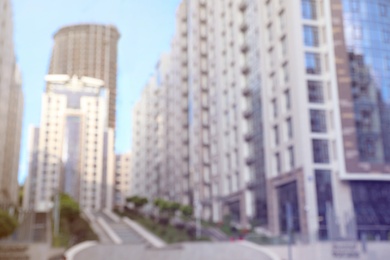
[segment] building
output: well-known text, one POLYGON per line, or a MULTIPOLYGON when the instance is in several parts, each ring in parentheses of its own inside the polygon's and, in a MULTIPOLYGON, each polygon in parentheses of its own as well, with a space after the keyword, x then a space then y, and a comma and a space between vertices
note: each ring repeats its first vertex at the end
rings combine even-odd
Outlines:
POLYGON ((158 136, 158 121, 157 117, 158 113, 158 89, 156 85, 157 83, 155 77, 152 77, 143 91, 140 99, 135 105, 133 109, 133 129, 132 159, 131 180, 131 195, 134 196, 136 195, 146 197, 150 200, 159 197, 159 179, 158 172, 159 154, 158 140, 160 139, 158 136))
POLYGON ((47 88, 42 98, 42 104, 41 123, 39 128, 30 128, 30 168, 26 188, 25 205, 37 211, 48 211, 52 206, 53 195, 59 192, 65 192, 79 202, 81 208, 85 209, 96 210, 107 208, 112 209, 115 167, 114 138, 114 130, 108 126, 108 92, 102 80, 92 78, 63 75, 46 75, 47 88))
POLYGON ((390 21, 387 14, 388 4, 380 1, 349 1, 345 0, 327 1, 270 1, 260 4, 260 9, 265 10, 259 18, 261 26, 261 56, 264 65, 261 73, 264 87, 262 91, 265 158, 268 183, 269 229, 276 234, 285 233, 287 228, 286 203, 291 204, 294 231, 311 240, 316 238, 325 239, 336 236, 351 237, 364 233, 386 239, 390 231, 389 213, 386 209, 390 204, 388 197, 390 189, 388 155, 387 76, 389 49, 387 38, 387 27, 390 21), (328 226, 338 226, 333 233, 328 226))
MULTIPOLYGON (((152 198, 160 197, 186 204, 200 203, 202 208, 202 217, 207 220, 221 221, 225 215, 231 215, 237 225, 247 226, 253 218, 265 224, 266 218, 265 177, 261 154, 262 153, 261 118, 259 72, 250 77, 244 68, 250 66, 237 61, 244 61, 246 51, 239 41, 236 45, 230 43, 237 39, 244 39, 241 20, 234 21, 231 17, 242 17, 240 7, 234 8, 229 4, 209 3, 202 1, 183 1, 178 8, 176 33, 172 42, 171 51, 161 57, 152 80, 145 89, 140 101, 134 108, 134 176, 140 175, 139 182, 133 183, 144 189, 140 194, 146 194, 157 189, 152 198), (149 108, 150 113, 142 112, 142 104, 149 108), (155 156, 145 147, 153 147, 153 151, 158 151, 155 156), (247 104, 254 103, 252 111, 247 109, 247 104), (144 95, 150 91, 153 84, 153 95, 144 95), (148 175, 157 175, 152 180, 148 175), (156 135, 158 141, 152 141, 156 135), (150 135, 141 137, 151 131, 150 135), (144 122, 151 122, 152 126, 144 122), (146 169, 140 165, 151 168, 146 169)), ((257 42, 252 36, 252 52, 256 54, 257 42)), ((252 66, 257 66, 260 61, 251 57, 252 66)), ((251 28, 255 33, 257 27, 251 28)))
POLYGON ((123 208, 126 203, 126 198, 130 197, 131 179, 131 153, 126 153, 124 154, 117 154, 116 157, 115 169, 114 190, 114 207, 119 208, 123 208))
POLYGON ((100 79, 105 82, 105 87, 109 89, 109 126, 115 129, 116 116, 117 70, 117 47, 120 36, 119 32, 114 26, 108 25, 86 24, 81 24, 64 27, 60 29, 54 36, 54 45, 50 63, 49 74, 65 74, 70 76, 77 75, 100 79))
POLYGON ((18 201, 18 177, 19 157, 21 133, 23 113, 23 98, 21 74, 16 63, 13 39, 13 29, 12 8, 11 1, 7 0, 1 0, 0 3, 0 91, 0 184, 0 206, 8 207, 12 205, 17 205, 18 201))
POLYGON ((312 241, 317 239, 352 238, 365 234, 386 239, 390 232, 389 196, 390 186, 390 159, 388 73, 390 66, 389 5, 381 1, 353 1, 347 0, 325 1, 276 1, 237 0, 223 1, 190 0, 181 2, 177 14, 177 28, 169 54, 162 56, 152 81, 153 88, 148 85, 141 99, 145 106, 141 109, 140 102, 135 108, 136 113, 134 143, 133 176, 140 175, 136 185, 143 188, 143 194, 180 201, 184 193, 177 193, 183 183, 188 183, 189 204, 200 205, 202 219, 218 222, 227 216, 240 228, 262 226, 275 236, 286 234, 290 216, 293 230, 302 241, 312 241), (150 182, 149 174, 154 176, 150 182))

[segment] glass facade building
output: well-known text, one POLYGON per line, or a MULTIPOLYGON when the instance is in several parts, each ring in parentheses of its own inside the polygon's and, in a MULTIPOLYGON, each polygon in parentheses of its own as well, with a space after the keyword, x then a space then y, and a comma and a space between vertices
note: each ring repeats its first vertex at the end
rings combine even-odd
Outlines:
MULTIPOLYGON (((370 163, 374 165, 385 165, 390 163, 390 39, 390 14, 388 10, 390 2, 375 0, 343 0, 343 17, 346 47, 348 55, 351 79, 351 86, 355 117, 356 137, 360 161, 370 163)), ((389 198, 390 186, 388 182, 363 181, 351 182, 351 190, 355 212, 356 221, 359 237, 364 233, 369 236, 387 239, 390 231, 390 219, 389 198)))
POLYGON ((343 0, 343 10, 345 38, 350 64, 350 70, 352 82, 352 92, 354 104, 355 120, 359 150, 360 160, 365 162, 378 163, 390 163, 390 93, 390 43, 389 39, 390 15, 387 11, 389 7, 389 3, 383 1, 373 0, 363 0, 357 1, 343 0))

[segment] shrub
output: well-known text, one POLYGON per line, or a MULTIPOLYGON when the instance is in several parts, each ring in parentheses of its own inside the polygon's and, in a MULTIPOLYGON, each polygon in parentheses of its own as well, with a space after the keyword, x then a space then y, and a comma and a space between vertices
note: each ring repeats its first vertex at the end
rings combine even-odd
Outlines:
POLYGON ((193 213, 193 208, 191 206, 185 205, 183 206, 181 206, 180 210, 183 216, 188 219, 192 217, 193 213))
POLYGON ((16 219, 10 216, 6 211, 0 210, 0 239, 4 238, 9 236, 14 232, 18 225, 16 219))

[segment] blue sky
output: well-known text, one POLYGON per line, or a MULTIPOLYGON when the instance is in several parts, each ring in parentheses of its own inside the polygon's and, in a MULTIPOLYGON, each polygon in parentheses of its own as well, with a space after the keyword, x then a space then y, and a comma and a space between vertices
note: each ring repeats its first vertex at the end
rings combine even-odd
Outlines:
POLYGON ((41 95, 44 89, 44 77, 47 72, 53 43, 52 36, 60 28, 66 25, 80 23, 95 23, 112 24, 118 27, 121 34, 118 55, 118 78, 117 117, 117 135, 116 146, 117 152, 125 152, 131 149, 131 109, 138 98, 147 80, 152 73, 159 58, 162 53, 169 50, 170 42, 175 29, 175 13, 180 0, 44 0, 14 0, 14 34, 17 60, 22 72, 25 101, 24 116, 19 173, 19 182, 23 182, 28 171, 27 152, 27 130, 29 125, 39 125, 41 105, 41 95))

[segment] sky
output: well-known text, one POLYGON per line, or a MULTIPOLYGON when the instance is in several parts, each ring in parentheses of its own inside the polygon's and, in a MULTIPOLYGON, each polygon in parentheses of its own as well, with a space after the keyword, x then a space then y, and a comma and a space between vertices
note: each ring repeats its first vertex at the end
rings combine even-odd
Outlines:
POLYGON ((117 126, 116 153, 128 152, 131 148, 131 111, 148 79, 152 74, 161 54, 169 50, 175 27, 175 13, 180 0, 43 0, 13 0, 14 14, 14 37, 17 60, 23 76, 24 104, 24 114, 19 172, 19 182, 23 183, 28 171, 28 155, 27 151, 28 139, 28 126, 33 125, 39 126, 41 109, 41 96, 44 90, 44 77, 48 71, 49 62, 53 43, 53 36, 56 31, 63 26, 81 23, 113 24, 117 27, 121 34, 118 51, 117 114, 117 126))

